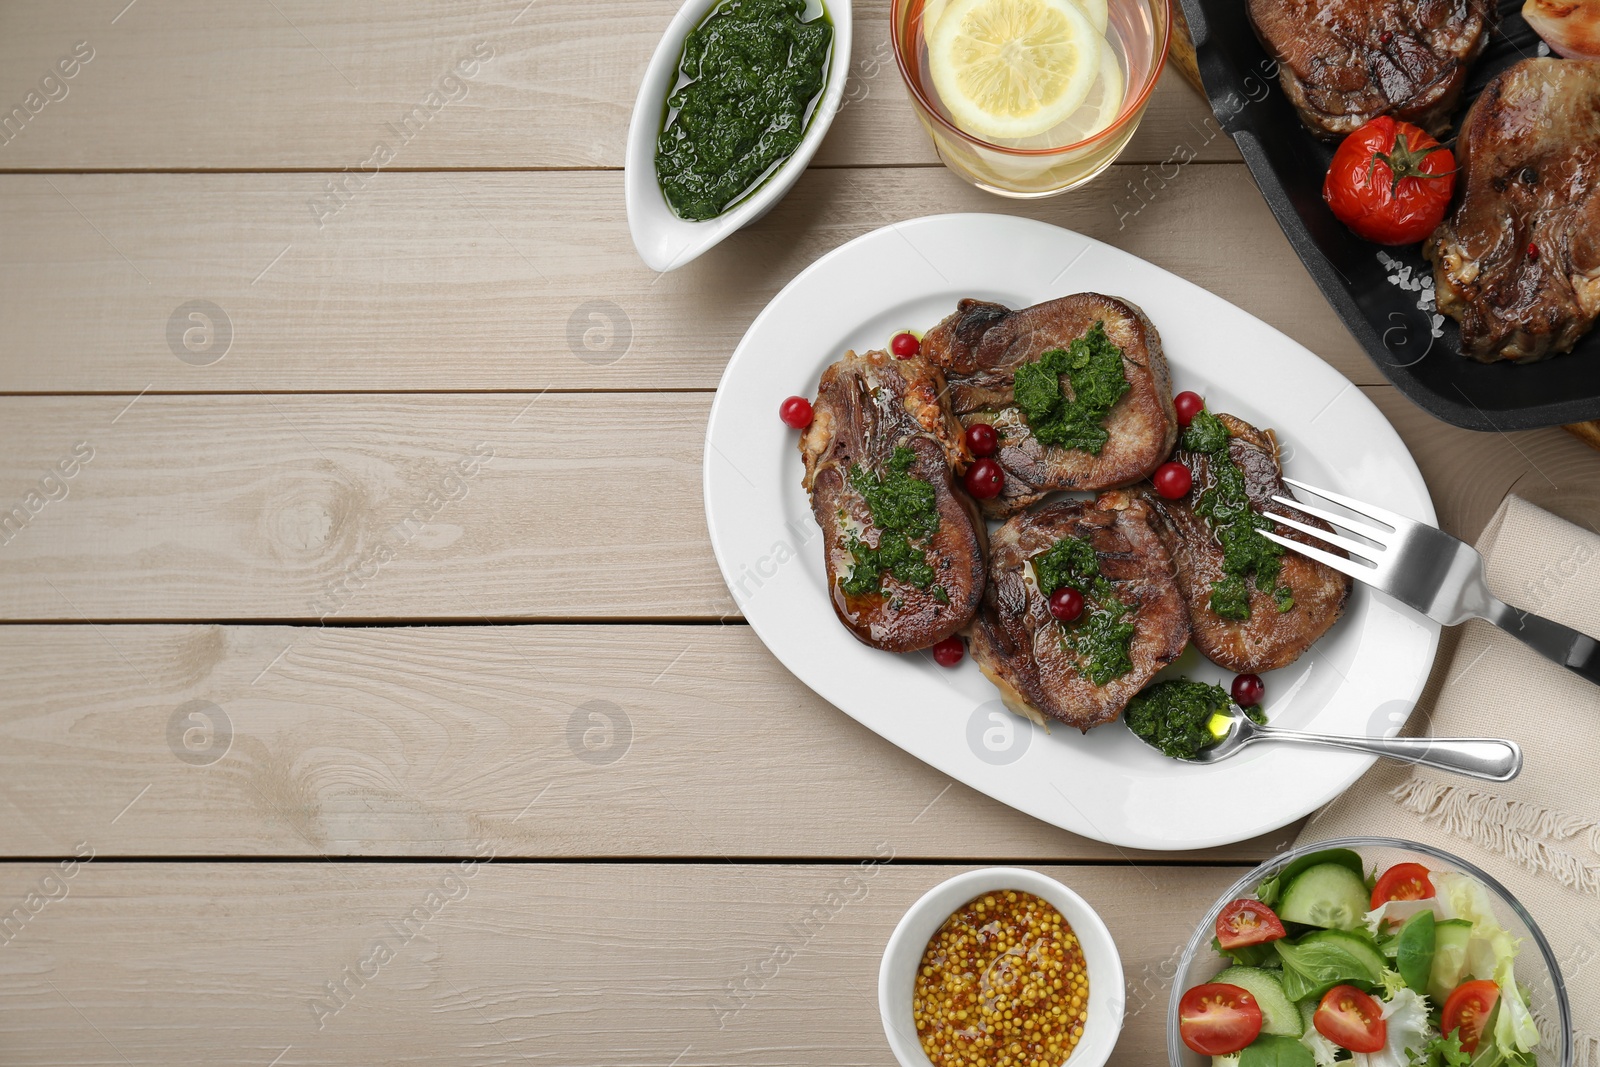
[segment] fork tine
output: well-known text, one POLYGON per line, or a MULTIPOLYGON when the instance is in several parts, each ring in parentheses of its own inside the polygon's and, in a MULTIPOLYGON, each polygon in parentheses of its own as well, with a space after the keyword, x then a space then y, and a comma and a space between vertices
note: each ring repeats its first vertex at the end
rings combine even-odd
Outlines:
MULTIPOLYGON (((1355 521, 1348 517, 1340 515, 1306 504, 1291 496, 1279 496, 1271 497, 1274 502, 1297 510, 1320 519, 1332 525, 1342 527, 1383 545, 1387 544, 1387 539, 1393 535, 1393 531, 1383 529, 1378 526, 1355 521)), ((1320 530, 1316 530, 1315 535, 1325 539, 1333 540, 1320 530)))
POLYGON ((1415 521, 1395 513, 1361 501, 1290 478, 1285 477, 1283 482, 1340 505, 1356 513, 1383 523, 1398 531, 1417 525, 1415 521))
POLYGON ((1372 582, 1376 576, 1376 568, 1367 567, 1353 561, 1281 536, 1271 532, 1262 531, 1262 536, 1284 547, 1346 575, 1365 582, 1372 582))
POLYGON ((1262 512, 1265 517, 1339 548, 1376 566, 1379 562, 1384 550, 1380 547, 1370 546, 1285 516, 1269 512, 1262 512))

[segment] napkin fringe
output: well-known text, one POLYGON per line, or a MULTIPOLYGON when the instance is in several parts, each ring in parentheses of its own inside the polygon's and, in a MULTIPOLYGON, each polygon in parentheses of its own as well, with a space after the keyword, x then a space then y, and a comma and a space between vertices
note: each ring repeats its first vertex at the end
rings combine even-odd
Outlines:
POLYGON ((1600 1067, 1600 1038, 1575 1029, 1573 1036, 1574 1044, 1575 1067, 1600 1067))
MULTIPOLYGON (((1458 786, 1412 777, 1389 792, 1407 810, 1440 826, 1446 833, 1472 841, 1492 852, 1503 855, 1534 873, 1547 873, 1564 886, 1600 897, 1600 864, 1592 863, 1554 842, 1584 839, 1590 851, 1600 855, 1600 823, 1577 815, 1458 786)), ((1594 1061, 1584 1067, 1600 1067, 1600 1052, 1596 1052, 1594 1061)))

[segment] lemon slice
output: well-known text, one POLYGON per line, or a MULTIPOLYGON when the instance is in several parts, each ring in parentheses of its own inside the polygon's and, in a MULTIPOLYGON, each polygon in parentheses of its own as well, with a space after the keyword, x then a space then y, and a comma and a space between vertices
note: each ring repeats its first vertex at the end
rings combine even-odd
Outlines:
POLYGON ((1125 75, 1112 46, 1102 37, 1100 44, 1101 55, 1098 76, 1083 104, 1065 120, 1042 135, 1007 143, 1007 147, 1028 148, 1054 148, 1090 138, 1108 128, 1120 114, 1126 95, 1125 75))
MULTIPOLYGON (((1106 33, 1108 22, 1108 0, 1074 0, 1095 27, 1096 31, 1102 34, 1106 33)), ((923 9, 923 30, 926 41, 931 45, 936 26, 944 11, 948 6, 951 0, 927 0, 923 9)))
POLYGON ((1086 99, 1100 71, 1103 39, 1073 0, 953 0, 939 18, 929 50, 928 69, 942 102, 960 128, 985 139, 1019 139, 1040 135, 1067 119, 1086 99))

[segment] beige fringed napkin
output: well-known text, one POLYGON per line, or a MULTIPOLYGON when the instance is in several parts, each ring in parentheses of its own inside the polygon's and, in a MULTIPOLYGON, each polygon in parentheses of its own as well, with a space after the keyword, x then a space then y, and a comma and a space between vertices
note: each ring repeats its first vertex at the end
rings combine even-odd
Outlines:
MULTIPOLYGON (((1487 623, 1475 621, 1447 633, 1433 678, 1405 732, 1441 736, 1506 736, 1524 748, 1525 768, 1515 781, 1499 785, 1382 761, 1340 798, 1314 816, 1301 835, 1301 843, 1348 835, 1396 836, 1421 841, 1461 855, 1503 882, 1532 914, 1552 946, 1566 982, 1573 1013, 1576 1061, 1581 1067, 1600 1067, 1600 689, 1550 662, 1487 623)), ((1600 537, 1513 496, 1507 498, 1478 542, 1493 591, 1506 602, 1600 637, 1600 537)))

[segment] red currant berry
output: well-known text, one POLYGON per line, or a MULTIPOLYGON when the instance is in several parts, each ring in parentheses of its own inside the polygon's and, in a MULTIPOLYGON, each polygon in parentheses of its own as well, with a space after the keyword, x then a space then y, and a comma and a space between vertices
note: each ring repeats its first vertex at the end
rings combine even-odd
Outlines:
POLYGON ((961 637, 953 636, 938 642, 932 646, 932 654, 935 662, 944 667, 953 667, 961 662, 965 654, 965 646, 961 637))
POLYGON ((811 424, 813 416, 813 406, 805 397, 791 396, 783 401, 780 407, 780 419, 789 426, 796 429, 804 429, 811 424))
POLYGON ((915 335, 909 332, 900 332, 891 339, 890 350, 893 356, 900 359, 906 359, 919 354, 920 350, 920 342, 915 335))
POLYGON ((1198 394, 1191 391, 1184 391, 1174 396, 1174 404, 1178 423, 1183 427, 1188 427, 1194 418, 1204 407, 1204 400, 1198 394))
POLYGON ((992 425, 980 423, 976 423, 966 428, 966 443, 975 456, 982 457, 992 456, 998 447, 999 441, 998 433, 992 425))
POLYGON ((1062 622, 1069 623, 1078 619, 1082 614, 1085 604, 1082 594, 1070 587, 1061 587, 1049 596, 1048 605, 1051 614, 1062 622))
POLYGON ((1005 475, 999 464, 992 459, 983 458, 977 460, 968 470, 964 477, 964 483, 967 490, 974 498, 981 500, 993 499, 1001 493, 1004 487, 1005 475))
POLYGON ((1170 461, 1157 468, 1152 477, 1152 481, 1158 493, 1166 499, 1175 500, 1182 498, 1191 490, 1193 481, 1192 475, 1188 468, 1181 463, 1174 461, 1170 461))
POLYGON ((1264 683, 1258 675, 1252 674, 1240 674, 1234 680, 1231 687, 1231 694, 1235 703, 1242 707, 1252 707, 1258 705, 1264 697, 1265 691, 1264 683))

